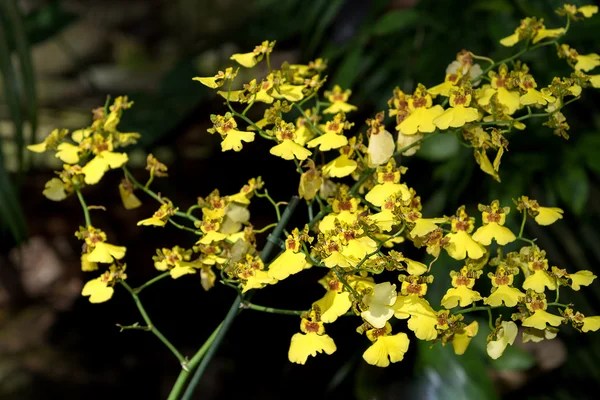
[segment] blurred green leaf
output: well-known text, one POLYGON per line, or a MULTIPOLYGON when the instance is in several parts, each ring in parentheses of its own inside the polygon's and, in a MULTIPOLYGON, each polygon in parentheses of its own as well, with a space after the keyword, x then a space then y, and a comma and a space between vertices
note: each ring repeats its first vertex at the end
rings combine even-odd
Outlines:
POLYGON ((532 368, 535 364, 535 357, 521 348, 513 345, 508 346, 501 357, 495 360, 491 359, 487 353, 487 337, 491 332, 488 326, 487 320, 483 319, 478 319, 479 325, 479 330, 477 335, 472 340, 469 347, 478 352, 480 357, 493 368, 496 370, 500 370, 523 371, 532 368))
POLYGON ((594 133, 596 134, 586 134, 581 137, 578 141, 576 146, 579 153, 582 157, 586 166, 596 173, 600 175, 600 134, 594 133))
POLYGON ((372 31, 373 35, 380 36, 386 35, 400 31, 400 30, 414 26, 418 22, 421 14, 415 10, 411 9, 409 10, 398 10, 390 12, 384 15, 373 25, 373 29, 372 31))
POLYGON ((564 163, 559 176, 555 178, 555 183, 559 196, 567 205, 571 211, 578 215, 582 213, 588 200, 589 192, 589 184, 588 177, 584 168, 580 165, 568 163, 564 163))
POLYGON ((498 398, 489 375, 485 372, 486 367, 478 353, 470 347, 462 356, 455 355, 451 345, 443 347, 438 345, 431 349, 429 343, 418 341, 418 366, 420 373, 416 383, 414 393, 417 398, 426 398, 432 400, 460 399, 465 400, 490 400, 498 398))
POLYGON ((25 217, 19 202, 17 194, 6 170, 4 167, 4 157, 0 148, 0 219, 8 228, 17 244, 25 241, 27 237, 27 227, 25 217))
POLYGON ((514 12, 514 8, 512 4, 507 0, 483 0, 477 2, 471 6, 470 10, 475 11, 482 11, 499 12, 510 13, 514 12))
POLYGON ((51 37, 58 33, 72 22, 77 19, 77 15, 69 12, 62 9, 60 0, 52 0, 44 2, 31 13, 26 16, 24 20, 24 26, 30 43, 35 44, 51 37))
POLYGON ((327 9, 320 16, 320 18, 314 30, 309 43, 306 50, 306 54, 310 57, 314 55, 328 26, 337 14, 339 10, 344 4, 344 0, 332 0, 327 3, 327 9))
POLYGON ((15 49, 18 56, 18 64, 21 69, 20 75, 23 85, 25 101, 27 105, 27 115, 30 123, 31 135, 31 139, 30 143, 36 143, 37 119, 37 103, 36 84, 32 60, 30 47, 28 42, 27 35, 23 22, 23 18, 17 6, 16 0, 8 0, 3 3, 6 14, 11 23, 13 30, 13 36, 15 43, 15 49))
POLYGON ((429 161, 436 162, 447 160, 458 155, 460 149, 460 145, 456 138, 450 134, 442 134, 444 135, 439 135, 431 140, 424 141, 416 155, 419 157, 429 161))
POLYGON ((4 93, 14 127, 14 140, 17 146, 18 171, 22 171, 23 167, 24 141, 23 130, 23 120, 21 110, 21 105, 18 82, 16 72, 12 63, 12 59, 8 39, 8 32, 10 32, 10 27, 6 17, 6 3, 2 2, 0 5, 1 14, 0 15, 0 72, 3 82, 4 93))
POLYGON ((343 88, 351 88, 359 73, 360 69, 361 60, 363 53, 363 46, 357 46, 352 49, 343 60, 340 66, 335 75, 335 83, 339 85, 343 88))

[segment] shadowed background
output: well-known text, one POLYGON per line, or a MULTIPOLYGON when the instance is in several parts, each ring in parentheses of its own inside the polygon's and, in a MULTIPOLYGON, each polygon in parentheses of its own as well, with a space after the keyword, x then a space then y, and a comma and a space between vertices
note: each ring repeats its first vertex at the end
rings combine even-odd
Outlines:
MULTIPOLYGON (((90 124, 92 108, 103 105, 107 96, 128 95, 136 104, 126 113, 119 130, 140 132, 144 137, 129 158, 132 171, 140 179, 146 179, 145 154, 150 151, 169 166, 169 178, 156 179, 152 187, 185 209, 218 187, 223 195, 235 193, 249 178, 261 175, 272 197, 283 202, 298 190, 294 164, 269 156, 266 144, 258 140, 239 153, 221 153, 218 138, 207 133, 210 113, 223 113, 222 99, 190 78, 211 75, 231 64, 229 54, 248 51, 264 40, 278 40, 272 63, 304 63, 321 56, 329 61, 327 88, 335 83, 354 91, 350 101, 361 110, 349 116, 360 131, 365 119, 384 109, 396 86, 410 93, 419 81, 429 87, 442 82, 446 67, 462 48, 499 60, 519 50, 502 48, 497 41, 512 32, 524 16, 542 16, 548 28, 563 26, 563 19, 553 13, 561 1, 527 0, 479 0, 459 2, 431 0, 336 0, 174 1, 3 0, 0 6, 0 399, 165 399, 180 369, 176 360, 154 336, 142 331, 119 332, 115 324, 142 322, 128 294, 118 288, 110 302, 94 306, 79 295, 83 282, 90 278, 80 271, 78 242, 72 234, 84 220, 75 197, 56 204, 41 195, 44 185, 61 163, 51 155, 33 157, 22 150, 25 145, 39 141, 55 128, 76 129, 90 124)), ((334 355, 311 358, 305 367, 292 364, 286 360, 290 337, 299 330, 299 318, 245 311, 238 317, 197 389, 197 399, 229 398, 240 393, 248 398, 465 399, 527 398, 591 399, 590 388, 597 390, 600 379, 600 335, 583 335, 566 326, 555 340, 510 347, 499 361, 492 362, 485 353, 485 327, 463 356, 455 356, 450 349, 412 342, 404 361, 381 370, 360 360, 368 341, 354 332, 358 319, 341 319, 327 329, 339 348, 334 355)), ((567 142, 533 119, 524 132, 511 133, 509 151, 502 159, 501 185, 479 170, 471 150, 443 134, 425 143, 415 157, 402 161, 410 168, 405 180, 422 196, 426 215, 451 214, 463 203, 470 208, 499 199, 504 206, 522 194, 565 209, 565 218, 547 229, 528 223, 524 231, 547 251, 551 264, 570 270, 589 269, 598 274, 600 257, 599 201, 600 147, 598 105, 599 93, 585 89, 582 99, 565 110, 571 137, 567 142)), ((223 317, 236 294, 220 284, 205 294, 196 275, 173 281, 163 280, 140 295, 155 323, 185 355, 192 355, 223 317)), ((88 205, 104 205, 108 211, 91 211, 95 225, 107 232, 111 242, 127 246, 128 280, 135 287, 156 274, 151 259, 158 247, 192 246, 194 238, 171 227, 157 229, 136 227, 136 222, 151 215, 157 204, 140 194, 144 206, 128 212, 121 205, 117 187, 122 175, 114 170, 97 185, 85 188, 88 205)), ((304 310, 323 293, 316 281, 323 273, 314 268, 255 294, 256 304, 304 310)), ((522 56, 541 87, 555 76, 568 76, 571 70, 550 46, 522 56)), ((572 25, 565 42, 585 53, 598 52, 600 16, 572 25)), ((563 290, 561 302, 574 301, 584 315, 600 313, 600 286, 596 284, 577 293, 563 290)), ((451 281, 447 272, 459 263, 443 257, 436 264, 436 279, 428 295, 437 304, 451 281)), ((255 197, 250 209, 254 226, 263 227, 275 220, 270 204, 255 197)), ((292 224, 303 225, 306 211, 301 204, 292 224)), ((517 214, 512 212, 508 225, 518 230, 517 214)))

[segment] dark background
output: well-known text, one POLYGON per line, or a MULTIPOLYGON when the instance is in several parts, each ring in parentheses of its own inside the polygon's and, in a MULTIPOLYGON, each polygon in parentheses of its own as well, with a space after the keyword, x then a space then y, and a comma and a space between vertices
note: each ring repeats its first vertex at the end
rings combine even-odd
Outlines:
MULTIPOLYGON (((563 27, 563 19, 552 13, 562 2, 537 0, 425 1, 294 0, 228 1, 177 0, 165 1, 4 0, 0 14, 0 53, 3 81, 0 103, 2 229, 0 247, 0 399, 165 399, 180 369, 175 359, 151 333, 119 330, 115 325, 142 322, 128 294, 118 288, 110 302, 94 306, 78 295, 87 277, 79 269, 79 243, 72 234, 84 220, 75 197, 55 204, 40 194, 60 163, 52 157, 27 154, 23 170, 18 167, 17 154, 24 144, 39 141, 55 127, 74 129, 90 124, 90 110, 103 104, 107 95, 127 94, 135 103, 120 125, 122 131, 140 131, 144 137, 131 156, 130 169, 144 182, 145 153, 152 152, 169 166, 169 178, 156 179, 153 187, 184 209, 217 187, 225 194, 235 193, 249 178, 261 175, 274 199, 285 202, 298 189, 293 164, 268 155, 267 145, 260 140, 245 146, 241 153, 220 153, 218 138, 207 134, 210 113, 224 113, 222 100, 190 78, 211 75, 230 64, 229 54, 249 51, 262 40, 278 40, 272 63, 276 68, 284 60, 304 63, 321 56, 329 61, 328 88, 335 83, 353 90, 351 102, 360 108, 350 116, 359 131, 365 119, 385 108, 395 85, 410 93, 419 81, 429 87, 443 81, 445 68, 462 48, 499 60, 519 50, 502 48, 497 40, 512 33, 522 17, 540 15, 548 27, 563 27)), ((412 341, 404 361, 383 370, 366 365, 360 358, 368 342, 354 332, 357 319, 341 319, 327 329, 339 348, 334 355, 311 358, 304 367, 287 362, 289 339, 299 329, 299 318, 246 311, 238 317, 198 388, 197 399, 229 398, 240 394, 247 398, 468 399, 522 398, 535 399, 591 399, 600 379, 600 335, 579 333, 565 326, 556 340, 511 347, 500 360, 493 363, 485 353, 486 320, 465 356, 454 356, 450 349, 412 341)), ((567 142, 536 121, 530 122, 526 131, 509 134, 510 150, 502 159, 501 185, 480 171, 469 148, 461 147, 454 137, 439 135, 408 161, 407 182, 422 196, 426 216, 452 213, 463 203, 472 208, 499 198, 502 205, 512 205, 511 199, 525 193, 546 205, 565 208, 565 218, 547 229, 528 223, 525 232, 547 250, 551 264, 570 270, 589 269, 598 273, 600 144, 597 91, 590 89, 565 111, 572 137, 567 142)), ((186 355, 192 355, 222 319, 236 293, 220 284, 205 294, 196 275, 175 281, 163 280, 140 295, 155 324, 186 355)), ((111 242, 128 246, 128 282, 135 287, 156 274, 151 259, 158 247, 191 246, 195 238, 172 228, 138 228, 135 223, 155 211, 156 203, 140 194, 144 206, 127 212, 120 203, 117 186, 121 176, 117 170, 84 192, 89 205, 104 205, 108 211, 91 211, 94 224, 106 231, 111 242)), ((256 304, 303 310, 324 293, 316 282, 323 272, 312 269, 256 294, 256 304)), ((540 86, 572 71, 549 46, 523 56, 540 86)), ((599 16, 573 24, 565 41, 583 53, 598 52, 599 16)), ((584 314, 599 314, 600 286, 595 284, 577 293, 561 293, 561 301, 573 301, 584 314)), ((455 261, 441 258, 429 296, 437 303, 450 283, 445 269, 458 268, 455 261)), ((255 227, 274 222, 271 205, 256 198, 250 208, 255 227)), ((301 204, 291 226, 304 224, 306 209, 301 204)), ((508 225, 518 230, 517 216, 512 213, 508 225)))

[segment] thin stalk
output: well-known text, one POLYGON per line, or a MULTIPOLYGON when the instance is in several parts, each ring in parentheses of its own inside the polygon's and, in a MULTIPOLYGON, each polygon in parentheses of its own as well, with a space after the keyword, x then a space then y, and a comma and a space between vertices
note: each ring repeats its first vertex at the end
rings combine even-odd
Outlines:
POLYGON ((146 311, 141 302, 137 293, 123 280, 119 280, 119 283, 129 292, 133 299, 142 317, 146 323, 149 330, 151 332, 174 354, 179 361, 182 366, 182 368, 186 369, 186 359, 166 337, 155 327, 146 311))
POLYGON ((81 204, 83 210, 86 226, 92 226, 88 207, 79 188, 75 186, 75 190, 78 198, 81 204))
MULTIPOLYGON (((241 295, 239 292, 228 313, 223 321, 215 330, 188 364, 188 368, 190 371, 196 368, 196 364, 200 363, 197 368, 188 386, 180 400, 189 400, 192 395, 202 376, 237 314, 241 310, 240 306, 248 294, 241 295)), ((290 200, 272 234, 276 238, 280 237, 283 232, 285 226, 291 217, 300 200, 297 196, 293 196, 290 200)), ((167 400, 177 400, 189 377, 189 371, 182 370, 167 400)), ((266 245, 261 253, 261 258, 264 262, 268 261, 272 253, 277 247, 274 241, 267 241, 266 245)))
POLYGON ((159 281, 165 278, 170 276, 170 272, 168 271, 167 271, 151 279, 140 286, 138 287, 133 289, 133 291, 137 294, 139 294, 142 290, 159 281))

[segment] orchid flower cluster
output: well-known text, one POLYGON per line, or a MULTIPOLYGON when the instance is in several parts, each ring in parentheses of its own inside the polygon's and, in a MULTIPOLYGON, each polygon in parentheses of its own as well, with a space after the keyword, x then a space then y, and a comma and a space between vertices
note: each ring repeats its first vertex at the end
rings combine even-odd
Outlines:
MULTIPOLYGON (((464 318, 468 312, 487 311, 491 333, 487 338, 487 353, 496 360, 521 332, 523 342, 555 338, 560 325, 569 324, 581 332, 600 330, 600 316, 585 316, 570 304, 558 303, 561 287, 577 291, 597 278, 591 271, 560 268, 552 265, 534 239, 523 237, 527 217, 545 227, 564 217, 561 208, 543 206, 525 195, 514 200, 513 208, 496 200, 478 206, 478 215, 469 215, 463 205, 451 216, 424 216, 421 197, 409 186, 410 176, 402 161, 416 153, 422 142, 438 135, 454 135, 474 150, 474 157, 483 172, 500 182, 500 162, 507 150, 510 136, 526 129, 527 119, 541 119, 557 135, 568 140, 569 126, 562 111, 588 87, 600 87, 600 75, 586 75, 600 63, 598 54, 583 55, 561 42, 572 22, 597 14, 597 6, 575 7, 567 4, 557 12, 567 18, 564 28, 547 29, 539 18, 527 18, 501 44, 508 47, 524 41, 524 48, 513 56, 498 62, 463 49, 447 68, 442 82, 428 87, 420 83, 410 94, 396 87, 385 111, 375 114, 361 130, 350 116, 358 108, 350 103, 351 91, 336 85, 324 91, 326 62, 320 58, 307 64, 285 64, 274 70, 270 57, 276 42, 264 41, 251 52, 230 56, 239 66, 227 68, 213 76, 192 78, 223 97, 226 113, 209 116, 213 126, 207 132, 221 136, 221 150, 238 152, 258 138, 272 143, 270 155, 294 162, 291 167, 299 174, 298 196, 305 201, 309 217, 307 224, 287 231, 280 207, 286 203, 273 200, 260 177, 251 178, 235 193, 226 195, 214 190, 185 211, 151 189, 153 179, 167 176, 169 168, 150 154, 147 159, 148 182, 142 185, 127 168, 128 154, 117 150, 138 140, 140 134, 119 132, 119 119, 133 104, 126 96, 93 111, 93 124, 78 131, 54 130, 43 143, 28 147, 35 152, 53 151, 65 166, 46 185, 44 196, 58 202, 76 193, 83 208, 86 223, 75 234, 82 241, 81 270, 99 274, 87 282, 81 291, 93 304, 108 301, 119 283, 133 296, 147 326, 137 324, 123 328, 151 330, 179 359, 185 374, 196 367, 206 350, 187 360, 152 324, 137 295, 160 278, 180 279, 189 275, 200 275, 200 286, 208 291, 219 281, 238 292, 238 308, 300 316, 300 331, 291 338, 288 360, 304 365, 310 356, 337 351, 334 339, 326 334, 326 326, 343 317, 357 318, 357 334, 364 334, 371 344, 362 355, 367 363, 382 367, 402 360, 413 338, 451 346, 461 355, 478 332, 478 321, 464 318), (106 234, 94 226, 82 193, 86 186, 97 184, 106 172, 119 168, 124 175, 119 190, 126 210, 142 205, 135 192, 144 192, 158 202, 157 211, 137 225, 166 229, 167 223, 190 232, 195 239, 178 247, 157 249, 151 263, 160 274, 134 290, 127 283, 125 247, 111 244, 106 234), (322 268, 323 297, 295 312, 250 303, 248 291, 264 290, 309 268, 322 268), (559 57, 565 59, 574 72, 546 83, 537 82, 529 66, 517 60, 520 55, 544 46, 555 46, 559 57), (427 289, 434 279, 448 279, 436 270, 436 262, 443 251, 457 262, 449 278, 451 283, 439 305, 429 303, 427 289), (250 221, 250 204, 262 197, 273 204, 277 222, 257 230, 250 221), (280 245, 280 252, 271 262, 257 246, 256 237, 275 227, 268 240, 280 245), (521 213, 522 224, 518 233, 505 226, 508 212, 521 213), (239 82, 240 66, 256 76, 247 83, 239 82), (410 246, 422 251, 420 261, 405 256, 410 246), (493 320, 493 311, 499 308, 514 310, 508 321, 505 312, 493 320), (492 291, 478 289, 486 279, 492 291), (483 69, 476 61, 489 63, 483 69)), ((227 319, 216 331, 223 335, 231 321, 227 319)))

